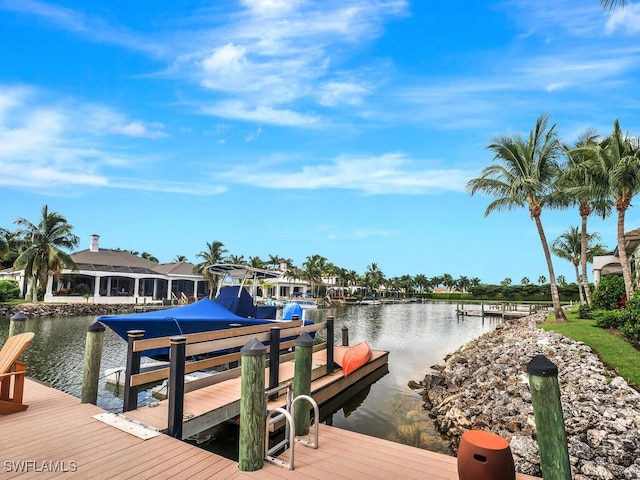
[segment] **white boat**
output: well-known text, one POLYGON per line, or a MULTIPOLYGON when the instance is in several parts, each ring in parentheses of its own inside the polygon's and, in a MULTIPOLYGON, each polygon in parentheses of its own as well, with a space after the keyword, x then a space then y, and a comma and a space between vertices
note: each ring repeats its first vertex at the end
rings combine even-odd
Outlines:
POLYGON ((360 302, 361 305, 380 305, 381 303, 380 299, 376 298, 368 297, 364 297, 360 302))
POLYGON ((303 310, 308 309, 315 309, 319 308, 315 301, 311 300, 295 299, 291 300, 288 300, 287 303, 295 303, 299 305, 303 310))

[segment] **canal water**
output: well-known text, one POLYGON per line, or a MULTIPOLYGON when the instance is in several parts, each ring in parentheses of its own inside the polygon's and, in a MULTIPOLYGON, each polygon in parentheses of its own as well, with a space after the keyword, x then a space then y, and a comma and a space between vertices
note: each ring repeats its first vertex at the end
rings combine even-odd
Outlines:
MULTIPOLYGON (((340 342, 342 328, 347 327, 351 346, 365 339, 373 349, 389 352, 388 372, 382 370, 374 382, 354 390, 322 412, 322 421, 337 427, 441 453, 450 453, 447 441, 438 434, 422 405, 419 393, 408 388, 409 381, 421 381, 432 365, 443 362, 445 356, 469 341, 493 329, 500 320, 487 317, 464 317, 456 315, 454 304, 438 303, 407 303, 363 306, 341 305, 326 309, 306 310, 305 315, 315 321, 324 321, 329 314, 335 317, 336 342, 340 342)), ((81 391, 83 360, 87 328, 97 317, 47 317, 28 319, 25 328, 36 333, 34 340, 24 354, 28 376, 80 398, 81 391)), ((126 361, 126 343, 108 329, 105 333, 101 370, 124 366, 126 361)), ((122 407, 122 389, 106 384, 105 378, 101 376, 97 405, 112 412, 120 412, 122 407)), ((201 443, 203 447, 224 455, 233 441, 227 432, 213 432, 208 442, 201 443)), ((9 331, 9 319, 0 319, 0 342, 4 343, 9 331)), ((141 403, 154 401, 150 389, 140 396, 141 403)))

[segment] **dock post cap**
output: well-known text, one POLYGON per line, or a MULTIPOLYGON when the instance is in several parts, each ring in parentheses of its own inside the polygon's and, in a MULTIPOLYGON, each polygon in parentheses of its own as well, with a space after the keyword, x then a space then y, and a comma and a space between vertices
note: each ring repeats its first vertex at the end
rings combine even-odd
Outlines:
POLYGON ((266 347, 259 341, 254 337, 241 349, 240 353, 245 356, 257 356, 262 355, 266 353, 266 347))
POLYGON ((314 339, 306 332, 302 334, 297 338, 295 343, 296 347, 300 346, 301 347, 310 347, 314 345, 314 339))
POLYGON ((539 355, 534 356, 532 360, 527 364, 527 374, 544 377, 558 377, 558 369, 556 365, 543 355, 539 354, 539 355))
POLYGON ((107 329, 106 328, 101 322, 96 321, 90 325, 87 329, 87 332, 103 332, 107 329))
POLYGON ((186 343, 187 338, 184 336, 175 336, 170 338, 170 343, 173 344, 186 343))
POLYGON ((129 337, 134 336, 143 336, 145 332, 145 330, 128 330, 127 333, 129 337))
POLYGON ((27 320, 27 316, 23 313, 21 312, 17 312, 11 317, 10 318, 11 321, 25 321, 27 320))

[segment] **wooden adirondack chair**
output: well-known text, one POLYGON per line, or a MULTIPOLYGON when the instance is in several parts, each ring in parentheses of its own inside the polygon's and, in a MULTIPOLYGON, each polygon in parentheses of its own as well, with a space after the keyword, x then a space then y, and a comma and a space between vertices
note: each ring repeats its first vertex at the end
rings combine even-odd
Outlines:
POLYGON ((34 337, 34 332, 27 332, 9 337, 0 351, 0 413, 5 415, 25 410, 29 406, 22 404, 26 365, 19 361, 20 356, 34 337))

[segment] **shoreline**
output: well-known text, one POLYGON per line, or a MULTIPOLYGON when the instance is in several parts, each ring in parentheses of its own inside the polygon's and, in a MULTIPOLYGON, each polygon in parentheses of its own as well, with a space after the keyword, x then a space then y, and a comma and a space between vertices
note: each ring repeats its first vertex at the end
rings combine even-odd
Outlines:
POLYGON ((628 385, 626 381, 605 367, 589 346, 553 332, 547 332, 535 326, 547 316, 544 312, 513 321, 468 343, 446 357, 443 365, 432 366, 433 373, 428 373, 421 382, 410 382, 410 388, 420 390, 424 404, 438 431, 449 438, 452 451, 456 453, 460 437, 464 431, 471 429, 491 430, 510 442, 517 472, 541 477, 535 422, 525 365, 537 354, 542 354, 558 366, 558 376, 573 480, 640 479, 640 393, 628 385))

